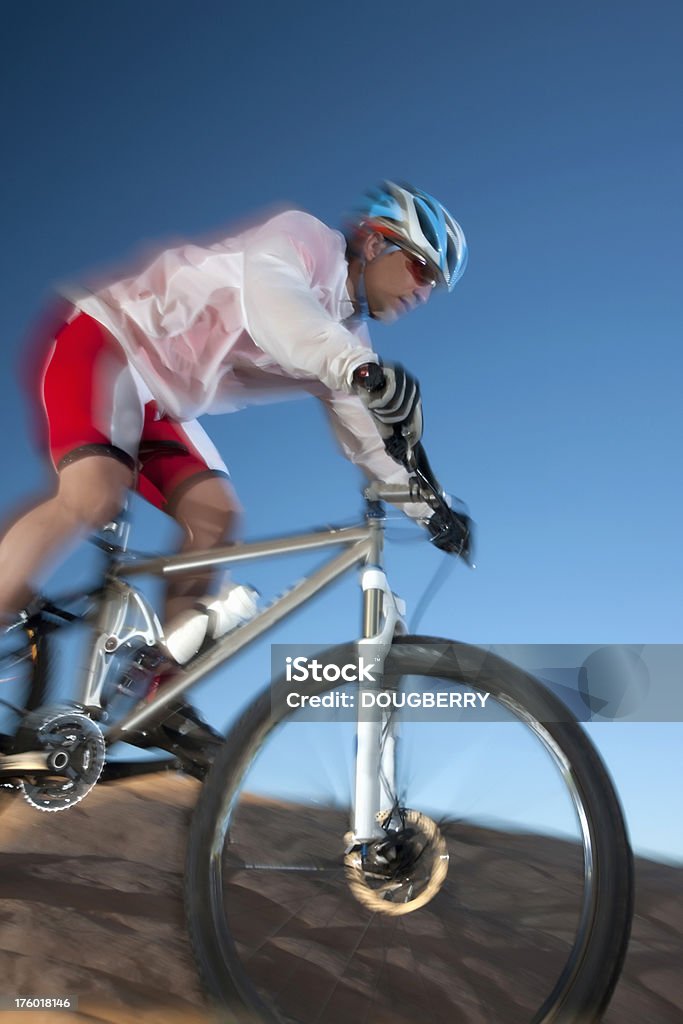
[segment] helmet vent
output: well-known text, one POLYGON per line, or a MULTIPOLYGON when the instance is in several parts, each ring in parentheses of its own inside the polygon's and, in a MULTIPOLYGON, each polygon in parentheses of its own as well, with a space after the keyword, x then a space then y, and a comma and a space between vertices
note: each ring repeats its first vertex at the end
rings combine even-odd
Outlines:
POLYGON ((453 240, 449 234, 447 241, 447 266, 449 275, 452 274, 458 262, 456 249, 453 240))
POLYGON ((426 239, 436 252, 440 252, 440 245, 434 227, 433 222, 424 208, 422 203, 416 202, 416 210, 420 227, 426 239))

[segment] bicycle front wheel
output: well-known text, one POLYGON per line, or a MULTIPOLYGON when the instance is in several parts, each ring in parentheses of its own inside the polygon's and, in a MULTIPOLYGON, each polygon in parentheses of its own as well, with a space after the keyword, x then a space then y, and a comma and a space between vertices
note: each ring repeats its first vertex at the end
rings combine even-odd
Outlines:
MULTIPOLYGON (((385 667, 401 722, 381 734, 395 744, 394 774, 383 782, 385 797, 379 820, 381 837, 361 850, 348 850, 355 754, 354 724, 344 712, 314 723, 286 710, 283 693, 293 686, 281 680, 258 697, 234 727, 205 784, 195 812, 188 851, 186 900, 192 943, 207 989, 233 1019, 300 1024, 363 1022, 405 1024, 426 1019, 432 1024, 565 1024, 600 1020, 616 983, 626 950, 632 913, 632 858, 619 803, 602 761, 579 725, 537 680, 502 659, 472 647, 431 638, 403 637, 394 642, 385 667), (407 712, 401 693, 446 694, 441 704, 461 713, 421 716, 407 712), (485 713, 474 719, 457 695, 486 695, 485 713)), ((326 651, 319 660, 340 665, 354 659, 353 646, 326 651)), ((307 694, 341 693, 329 683, 306 682, 307 694)))

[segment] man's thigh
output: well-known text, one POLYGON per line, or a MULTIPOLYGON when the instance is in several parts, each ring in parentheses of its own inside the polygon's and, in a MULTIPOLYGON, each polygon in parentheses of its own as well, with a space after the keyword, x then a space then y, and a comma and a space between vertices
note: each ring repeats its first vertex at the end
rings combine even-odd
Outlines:
POLYGON ((145 421, 138 456, 140 469, 137 485, 138 492, 151 503, 184 524, 191 513, 193 520, 198 517, 202 508, 236 514, 239 510, 239 504, 230 483, 226 465, 201 426, 195 421, 180 424, 164 417, 155 420, 156 410, 153 402, 145 406, 145 421))
POLYGON ((114 338, 95 320, 83 313, 59 329, 46 357, 40 381, 40 400, 47 427, 49 453, 57 472, 86 457, 103 456, 118 460, 132 470, 135 466, 138 444, 143 425, 143 407, 125 354, 114 338))

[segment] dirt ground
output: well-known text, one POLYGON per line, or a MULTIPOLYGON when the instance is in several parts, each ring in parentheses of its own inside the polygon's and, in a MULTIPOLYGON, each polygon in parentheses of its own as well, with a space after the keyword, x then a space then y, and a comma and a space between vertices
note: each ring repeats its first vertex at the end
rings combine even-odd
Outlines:
MULTIPOLYGON (((187 937, 182 900, 182 881, 187 827, 199 790, 198 782, 175 773, 126 780, 96 787, 86 800, 68 812, 53 814, 35 812, 20 798, 14 797, 0 819, 0 992, 5 998, 30 994, 78 997, 77 1011, 1 1011, 0 1021, 61 1023, 74 1021, 113 1024, 215 1024, 217 1018, 206 1003, 187 937)), ((683 955, 683 870, 641 860, 637 866, 638 889, 636 918, 626 968, 607 1015, 607 1024, 678 1024, 683 1018, 683 984, 680 966, 683 955)), ((540 857, 538 849, 528 855, 540 857)))

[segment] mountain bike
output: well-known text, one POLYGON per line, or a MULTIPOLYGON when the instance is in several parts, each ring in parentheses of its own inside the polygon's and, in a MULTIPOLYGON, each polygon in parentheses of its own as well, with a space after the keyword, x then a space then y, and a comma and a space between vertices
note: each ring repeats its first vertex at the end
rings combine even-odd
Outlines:
POLYGON ((401 601, 392 593, 384 566, 384 502, 426 501, 435 510, 445 498, 429 475, 416 471, 408 489, 374 483, 365 490, 366 512, 363 523, 184 556, 145 557, 128 550, 128 521, 120 517, 97 541, 105 557, 102 578, 94 589, 36 603, 5 633, 0 659, 4 709, 14 720, 3 736, 0 781, 43 811, 67 811, 115 768, 106 753, 118 741, 153 744, 155 732, 185 692, 349 570, 360 567, 363 625, 360 639, 319 652, 285 656, 282 673, 256 696, 206 762, 179 746, 170 765, 205 776, 191 826, 186 865, 186 908, 191 941, 203 982, 222 1019, 287 1024, 388 1022, 566 1024, 600 1020, 618 980, 627 947, 633 904, 632 857, 619 800, 599 755, 568 709, 534 677, 488 650, 440 638, 406 635, 401 601), (202 650, 146 700, 131 684, 130 662, 163 641, 163 629, 149 601, 130 581, 143 574, 159 577, 283 554, 341 549, 246 623, 202 650), (88 660, 73 699, 50 704, 49 679, 55 636, 76 622, 87 627, 88 660))

